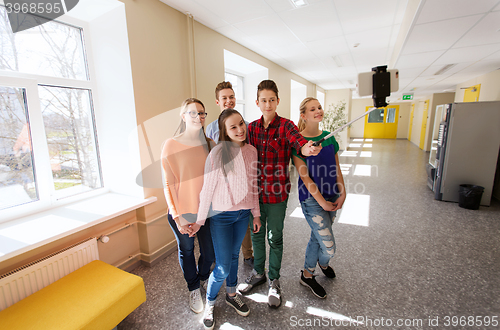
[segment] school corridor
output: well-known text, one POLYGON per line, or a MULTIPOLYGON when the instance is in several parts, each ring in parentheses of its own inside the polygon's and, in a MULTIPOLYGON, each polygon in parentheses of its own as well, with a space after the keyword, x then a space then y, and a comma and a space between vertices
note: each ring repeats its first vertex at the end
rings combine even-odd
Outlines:
MULTIPOLYGON (((292 170, 292 180, 295 184, 289 199, 284 234, 284 253, 280 280, 283 292, 283 305, 278 309, 270 309, 267 304, 267 286, 263 285, 254 289, 245 299, 251 311, 248 317, 240 316, 224 302, 224 285, 217 300, 215 312, 216 329, 351 329, 413 329, 474 328, 463 324, 478 317, 485 322, 481 328, 493 328, 494 320, 498 323, 500 304, 500 202, 494 198, 490 207, 481 206, 478 211, 463 209, 456 203, 436 201, 431 190, 426 185, 427 176, 425 168, 429 155, 407 140, 374 140, 354 139, 349 142, 349 149, 339 156, 348 193, 346 202, 334 225, 337 253, 330 263, 338 276, 333 280, 326 278, 317 267, 317 280, 329 294, 326 299, 318 299, 305 287, 298 284, 310 231, 299 207, 296 187, 297 175, 292 170)), ((132 272, 144 278, 148 300, 119 324, 118 330, 139 329, 203 329, 202 314, 194 314, 188 307, 188 293, 175 251, 152 268, 141 266, 132 272)), ((243 281, 252 270, 240 258, 239 282, 243 281)))

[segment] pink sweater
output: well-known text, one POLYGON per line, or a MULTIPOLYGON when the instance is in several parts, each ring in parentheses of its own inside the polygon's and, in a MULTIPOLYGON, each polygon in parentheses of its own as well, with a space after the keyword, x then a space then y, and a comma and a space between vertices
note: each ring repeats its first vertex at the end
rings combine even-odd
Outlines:
MULTIPOLYGON (((199 195, 203 185, 204 171, 204 166, 208 153, 204 146, 187 146, 173 139, 167 139, 164 144, 161 158, 165 184, 164 192, 170 213, 174 219, 180 215, 187 213, 198 214, 199 199, 199 195)), ((188 223, 180 218, 181 226, 188 223)))
POLYGON ((247 144, 238 150, 239 151, 233 160, 233 169, 227 173, 227 182, 224 176, 221 166, 221 158, 222 144, 218 144, 211 152, 207 158, 205 165, 205 175, 202 189, 200 195, 200 203, 197 220, 200 225, 204 225, 211 204, 214 211, 235 211, 245 209, 250 209, 254 217, 260 217, 257 176, 258 160, 256 148, 249 144, 247 144))

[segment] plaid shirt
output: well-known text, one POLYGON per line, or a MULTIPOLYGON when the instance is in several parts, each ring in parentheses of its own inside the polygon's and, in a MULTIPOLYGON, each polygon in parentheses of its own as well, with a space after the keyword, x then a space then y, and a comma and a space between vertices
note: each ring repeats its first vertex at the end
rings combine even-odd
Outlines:
POLYGON ((300 148, 308 142, 299 132, 295 124, 290 120, 280 117, 276 114, 275 118, 271 122, 267 128, 264 128, 263 121, 263 117, 249 124, 248 129, 249 143, 257 149, 258 153, 258 159, 259 195, 261 203, 272 204, 279 203, 287 199, 290 188, 289 172, 288 168, 292 152, 293 147, 300 153, 300 148))

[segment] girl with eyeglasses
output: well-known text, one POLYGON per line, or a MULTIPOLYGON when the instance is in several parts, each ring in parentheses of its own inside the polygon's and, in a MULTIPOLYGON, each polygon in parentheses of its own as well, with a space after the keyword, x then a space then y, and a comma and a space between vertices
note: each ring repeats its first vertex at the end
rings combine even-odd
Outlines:
POLYGON ((210 269, 215 257, 210 229, 210 219, 206 220, 205 225, 201 227, 196 223, 199 203, 199 196, 203 185, 204 173, 204 164, 209 153, 214 144, 212 140, 206 138, 204 128, 206 114, 204 106, 200 99, 190 98, 183 102, 180 113, 181 119, 180 125, 173 137, 165 141, 162 147, 161 159, 162 163, 162 171, 165 184, 164 192, 169 209, 168 219, 177 241, 179 262, 189 290, 189 307, 196 313, 203 312, 203 302, 201 297, 200 286, 205 286, 210 274, 210 269), (197 266, 194 253, 194 237, 197 232, 200 254, 197 266))

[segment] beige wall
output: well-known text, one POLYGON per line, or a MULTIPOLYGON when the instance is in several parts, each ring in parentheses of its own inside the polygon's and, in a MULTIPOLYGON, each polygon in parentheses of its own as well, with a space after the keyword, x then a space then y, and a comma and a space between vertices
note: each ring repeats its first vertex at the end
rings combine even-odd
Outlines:
MULTIPOLYGON (((334 105, 343 100, 346 104, 345 115, 346 113, 347 122, 350 121, 350 116, 352 105, 352 91, 349 89, 342 89, 338 90, 327 90, 325 94, 325 110, 329 110, 330 105, 334 105)), ((346 150, 349 142, 350 137, 348 128, 339 133, 340 139, 339 144, 340 150, 346 150)))
MULTIPOLYGON (((355 118, 361 115, 366 111, 366 107, 373 107, 373 98, 361 98, 359 99, 352 99, 352 108, 350 118, 355 118)), ((351 139, 352 138, 364 138, 364 124, 365 122, 362 118, 351 125, 349 129, 351 139)))
POLYGON ((456 86, 455 97, 454 102, 463 102, 465 90, 464 88, 476 85, 481 84, 479 96, 479 101, 500 101, 500 69, 477 77, 460 84, 456 86))

